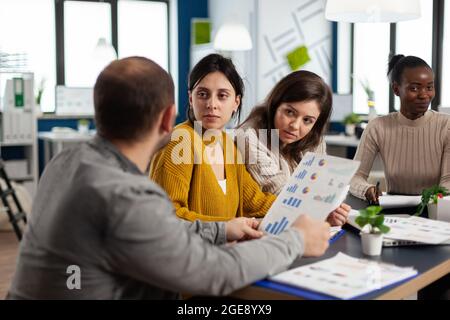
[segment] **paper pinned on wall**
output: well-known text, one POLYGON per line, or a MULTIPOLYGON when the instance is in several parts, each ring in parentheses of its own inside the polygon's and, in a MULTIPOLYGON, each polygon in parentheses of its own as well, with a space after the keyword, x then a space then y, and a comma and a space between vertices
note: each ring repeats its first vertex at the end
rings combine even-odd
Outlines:
POLYGON ((310 61, 311 59, 308 52, 308 48, 305 46, 300 46, 295 49, 287 54, 286 57, 289 65, 292 71, 298 70, 301 67, 310 61))
POLYGON ((191 27, 192 31, 191 38, 191 43, 194 45, 206 44, 211 42, 211 22, 209 19, 199 18, 195 18, 191 19, 191 27))

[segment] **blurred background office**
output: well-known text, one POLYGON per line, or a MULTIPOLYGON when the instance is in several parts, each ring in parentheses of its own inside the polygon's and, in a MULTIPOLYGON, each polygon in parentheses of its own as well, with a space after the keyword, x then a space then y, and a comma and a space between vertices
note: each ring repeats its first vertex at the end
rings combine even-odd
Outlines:
MULTIPOLYGON (((377 116, 399 110, 399 103, 390 90, 386 74, 389 55, 398 53, 421 57, 434 69, 436 96, 431 105, 431 109, 450 112, 450 73, 450 2, 442 0, 187 0, 83 0, 0 0, 0 159, 0 171, 4 169, 14 187, 25 212, 29 212, 40 174, 51 157, 68 145, 91 139, 95 132, 93 101, 93 86, 100 70, 112 60, 134 55, 145 56, 157 62, 173 76, 176 85, 177 123, 184 122, 188 105, 187 78, 191 67, 205 55, 215 51, 232 58, 245 81, 246 91, 239 121, 245 119, 252 108, 262 100, 279 80, 292 71, 302 69, 317 73, 330 85, 334 94, 334 109, 325 139, 329 154, 352 158, 365 123, 377 116)), ((0 233, 0 271, 0 298, 4 297, 13 271, 17 248, 17 239, 13 233, 0 233)), ((371 178, 383 182, 383 167, 378 160, 372 169, 371 178)), ((12 229, 2 206, 0 212, 0 228, 12 229)), ((0 179, 0 192, 5 189, 5 179, 0 179)))
MULTIPOLYGON (((337 11, 338 22, 326 19, 327 0, 183 0, 149 1, 123 0, 89 1, 51 0, 0 0, 0 68, 1 154, 13 179, 26 184, 32 195, 46 162, 67 144, 87 140, 95 130, 93 118, 92 87, 100 70, 113 59, 134 55, 141 55, 154 60, 171 73, 176 83, 178 114, 177 122, 184 121, 187 105, 187 76, 190 69, 200 58, 212 52, 218 52, 232 58, 245 80, 246 89, 241 120, 247 116, 253 106, 263 99, 276 82, 293 70, 304 69, 317 73, 331 86, 335 95, 334 111, 327 141, 332 154, 351 157, 358 142, 351 125, 345 138, 330 135, 345 132, 345 123, 349 125, 397 110, 400 106, 390 91, 386 71, 389 54, 399 53, 419 56, 432 66, 436 77, 436 96, 431 107, 445 111, 450 105, 450 91, 440 89, 450 86, 450 8, 443 0, 428 0, 406 1, 409 18, 406 22, 399 12, 391 14, 389 22, 379 22, 383 13, 375 5, 364 11, 370 17, 356 23, 342 22, 337 11), (25 78, 31 75, 34 89, 24 92, 30 105, 8 107, 8 80, 25 78), (22 130, 28 123, 17 126, 11 116, 11 109, 17 113, 33 112, 31 136, 13 138, 10 130, 22 130)), ((352 6, 352 1, 342 1, 338 7, 352 6)))

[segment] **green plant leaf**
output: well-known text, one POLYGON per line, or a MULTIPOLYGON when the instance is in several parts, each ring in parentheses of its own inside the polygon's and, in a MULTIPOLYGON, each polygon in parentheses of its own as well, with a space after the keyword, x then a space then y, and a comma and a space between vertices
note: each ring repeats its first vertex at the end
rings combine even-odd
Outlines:
POLYGON ((390 231, 390 227, 389 227, 385 225, 381 225, 376 227, 380 230, 381 233, 385 233, 384 234, 389 232, 390 231))
POLYGON ((386 233, 391 229, 384 225, 384 215, 379 213, 384 209, 380 206, 370 206, 366 208, 359 210, 359 214, 355 220, 355 221, 361 228, 368 224, 370 225, 371 233, 376 233, 380 232, 382 233, 386 233))
POLYGON ((377 215, 380 211, 381 213, 382 207, 378 206, 370 206, 366 208, 366 209, 369 214, 369 216, 373 217, 377 215))
POLYGON ((361 228, 365 226, 367 223, 368 225, 368 219, 367 217, 359 216, 355 219, 355 221, 361 228))
POLYGON ((374 223, 373 224, 378 227, 379 226, 383 225, 384 219, 384 215, 378 215, 380 216, 376 216, 374 219, 374 223))
POLYGON ((359 215, 362 217, 368 218, 369 216, 369 215, 366 209, 360 209, 359 211, 359 215))
POLYGON ((443 197, 449 195, 449 191, 445 187, 437 185, 434 185, 431 187, 423 190, 422 193, 421 198, 421 202, 417 207, 415 215, 421 215, 424 209, 427 205, 427 204, 431 202, 436 203, 438 202, 437 194, 442 193, 443 197))
POLYGON ((346 124, 357 124, 361 123, 361 119, 360 116, 355 113, 350 113, 343 119, 343 123, 346 124))

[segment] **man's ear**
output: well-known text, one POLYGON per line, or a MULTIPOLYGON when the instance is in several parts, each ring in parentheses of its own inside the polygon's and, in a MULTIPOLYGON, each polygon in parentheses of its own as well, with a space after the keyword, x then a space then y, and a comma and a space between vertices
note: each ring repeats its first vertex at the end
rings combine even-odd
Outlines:
POLYGON ((393 82, 392 87, 392 89, 395 95, 397 96, 401 95, 400 94, 399 90, 400 92, 399 86, 397 82, 393 82))
POLYGON ((175 123, 176 115, 176 108, 175 104, 174 104, 164 110, 162 115, 160 129, 160 133, 165 134, 171 133, 173 129, 175 123))

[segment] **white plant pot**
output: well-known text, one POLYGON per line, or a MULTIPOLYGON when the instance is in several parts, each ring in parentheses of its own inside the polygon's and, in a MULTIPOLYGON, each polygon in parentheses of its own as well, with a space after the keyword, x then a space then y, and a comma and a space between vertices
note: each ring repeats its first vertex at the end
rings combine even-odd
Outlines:
POLYGON ((427 206, 428 214, 428 218, 430 219, 437 220, 437 204, 431 203, 430 202, 427 206))
POLYGON ((355 132, 355 129, 356 125, 354 124, 346 124, 345 127, 345 132, 347 136, 354 136, 355 132))
POLYGON ((365 232, 361 232, 360 234, 362 243, 362 250, 364 254, 371 256, 376 256, 380 255, 382 250, 383 236, 381 233, 375 234, 365 232))

